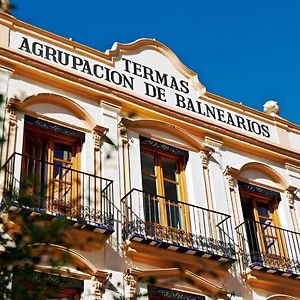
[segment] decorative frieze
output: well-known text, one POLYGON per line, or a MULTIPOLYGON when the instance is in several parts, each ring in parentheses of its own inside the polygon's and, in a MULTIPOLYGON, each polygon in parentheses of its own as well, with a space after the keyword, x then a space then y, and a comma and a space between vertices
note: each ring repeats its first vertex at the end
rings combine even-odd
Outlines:
POLYGON ((181 291, 168 289, 155 286, 148 286, 148 292, 150 296, 158 297, 164 299, 169 299, 169 300, 173 299, 192 300, 204 300, 205 298, 204 296, 198 295, 193 294, 184 292, 181 291))
POLYGON ((251 192, 254 192, 262 195, 267 197, 271 197, 275 199, 280 199, 280 197, 279 193, 271 190, 254 185, 245 182, 239 181, 238 182, 239 187, 241 187, 251 192))
POLYGON ((146 138, 147 137, 140 136, 140 143, 143 145, 149 146, 151 147, 159 150, 165 152, 175 155, 185 157, 187 160, 189 156, 188 151, 171 146, 157 141, 146 138))

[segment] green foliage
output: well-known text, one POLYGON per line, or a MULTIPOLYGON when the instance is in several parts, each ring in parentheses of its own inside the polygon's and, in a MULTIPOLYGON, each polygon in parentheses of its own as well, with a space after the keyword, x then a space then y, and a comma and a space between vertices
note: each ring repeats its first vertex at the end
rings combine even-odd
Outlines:
MULTIPOLYGON (((42 196, 36 193, 28 193, 28 191, 34 191, 34 180, 21 183, 23 192, 10 188, 4 197, 0 205, 0 300, 5 299, 20 299, 24 300, 43 299, 54 296, 58 289, 56 286, 49 284, 49 274, 37 273, 37 266, 41 264, 50 266, 48 273, 54 272, 60 267, 66 265, 69 259, 68 255, 55 256, 50 251, 53 244, 66 246, 67 250, 71 245, 66 243, 66 236, 71 229, 64 218, 56 218, 50 221, 48 214, 28 214, 28 209, 23 213, 8 209, 12 207, 12 201, 17 201, 22 207, 35 207, 35 203, 42 196)), ((1 129, 5 127, 3 117, 1 113, 0 118, 1 129)), ((3 108, 4 98, 0 94, 0 107, 3 108)), ((0 150, 5 140, 3 135, 0 140, 0 150)))
POLYGON ((35 278, 36 266, 42 263, 51 266, 53 271, 54 270, 66 264, 68 260, 68 255, 64 255, 57 257, 53 257, 50 251, 50 245, 54 244, 68 246, 65 241, 66 233, 70 230, 69 226, 64 219, 54 219, 51 222, 46 214, 35 215, 31 216, 15 212, 2 212, 0 222, 3 231, 0 236, 0 243, 2 247, 0 254, 0 299, 5 299, 9 297, 11 289, 10 283, 13 282, 13 287, 14 299, 41 299, 47 296, 53 296, 56 291, 55 287, 50 288, 41 276, 38 283, 38 289, 34 285, 33 278, 35 278))

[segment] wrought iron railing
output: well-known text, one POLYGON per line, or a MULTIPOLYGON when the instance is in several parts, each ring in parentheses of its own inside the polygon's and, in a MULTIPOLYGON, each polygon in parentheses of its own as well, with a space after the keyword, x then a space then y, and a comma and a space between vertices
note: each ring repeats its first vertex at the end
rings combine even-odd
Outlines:
POLYGON ((75 220, 80 223, 92 224, 113 227, 113 205, 112 201, 113 193, 113 181, 107 179, 70 168, 66 163, 60 162, 50 163, 46 161, 34 158, 18 153, 14 153, 3 166, 4 174, 4 188, 2 206, 5 206, 13 204, 20 207, 33 209, 38 211, 65 217, 75 220))
POLYGON ((281 271, 300 274, 300 233, 295 232, 277 227, 270 224, 270 221, 260 222, 252 220, 247 220, 236 228, 237 232, 239 245, 241 252, 242 260, 244 268, 251 267, 264 267, 274 271, 272 272, 281 271))
POLYGON ((130 239, 134 236, 139 236, 180 246, 186 247, 214 255, 224 256, 234 260, 235 257, 235 249, 233 241, 233 231, 229 215, 203 208, 183 202, 173 201, 157 195, 147 194, 140 190, 133 189, 121 199, 123 220, 123 239, 126 240, 130 239))

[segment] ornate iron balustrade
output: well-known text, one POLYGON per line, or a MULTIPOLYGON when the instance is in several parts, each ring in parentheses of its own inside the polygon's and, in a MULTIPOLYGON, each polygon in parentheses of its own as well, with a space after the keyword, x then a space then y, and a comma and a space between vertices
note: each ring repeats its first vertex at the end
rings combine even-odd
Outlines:
POLYGON ((233 241, 233 231, 229 215, 228 215, 186 203, 177 201, 173 201, 157 195, 147 194, 140 190, 133 189, 121 199, 123 220, 123 227, 122 232, 124 240, 147 240, 152 246, 155 242, 171 244, 171 249, 183 247, 187 251, 181 251, 195 254, 201 252, 201 256, 207 254, 207 257, 215 256, 217 260, 222 257, 226 260, 235 260, 235 247, 233 241))
POLYGON ((14 153, 7 161, 4 165, 4 186, 3 199, 1 207, 14 206, 39 212, 67 218, 75 221, 80 224, 89 224, 107 227, 112 231, 113 229, 113 205, 112 201, 113 193, 113 181, 73 169, 62 162, 52 163, 17 153, 14 153))
POLYGON ((287 276, 294 274, 300 274, 300 233, 299 233, 273 226, 268 222, 259 222, 252 220, 247 220, 236 228, 238 237, 239 246, 241 250, 242 257, 242 261, 244 268, 250 267, 256 269, 261 269, 270 273, 278 273, 282 275, 287 276))

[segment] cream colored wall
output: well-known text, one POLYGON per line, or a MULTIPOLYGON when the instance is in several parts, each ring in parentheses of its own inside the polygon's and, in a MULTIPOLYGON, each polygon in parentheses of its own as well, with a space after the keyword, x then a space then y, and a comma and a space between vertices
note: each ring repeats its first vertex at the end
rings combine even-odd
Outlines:
POLYGON ((290 143, 292 149, 299 151, 300 151, 300 134, 298 133, 292 132, 288 132, 289 139, 290 143))
POLYGON ((119 199, 121 198, 120 191, 120 178, 119 157, 119 153, 120 149, 119 144, 118 128, 117 127, 120 120, 118 114, 120 110, 114 106, 108 104, 104 102, 101 105, 101 123, 104 124, 108 131, 106 135, 110 140, 113 144, 109 143, 104 139, 101 151, 102 159, 102 177, 110 179, 114 181, 114 193, 115 205, 120 209, 120 203, 119 199))
POLYGON ((187 162, 185 176, 186 176, 187 194, 188 197, 187 202, 193 204, 197 206, 206 207, 207 209, 207 201, 205 193, 203 173, 201 169, 202 167, 201 165, 200 154, 199 152, 189 151, 189 158, 187 162))
MULTIPOLYGON (((95 121, 97 125, 101 125, 101 110, 100 105, 92 101, 87 98, 80 97, 74 94, 67 92, 62 89, 57 88, 50 86, 37 82, 31 80, 23 77, 14 75, 9 82, 8 89, 8 98, 15 98, 21 101, 31 96, 46 93, 57 95, 65 97, 69 99, 83 108, 95 121)), ((51 114, 57 116, 61 118, 60 112, 55 111, 55 110, 51 112, 52 104, 49 107, 51 114)), ((66 121, 72 121, 72 114, 69 112, 70 117, 66 121)), ((45 109, 43 112, 45 114, 49 114, 45 109)), ((34 105, 34 109, 37 109, 36 105, 34 105)), ((43 104, 39 110, 42 110, 43 104)), ((80 120, 76 120, 76 122, 80 122, 80 120)), ((77 124, 69 123, 75 125, 77 124)), ((64 111, 64 108, 61 109, 64 111)))
POLYGON ((142 189, 142 179, 141 168, 140 151, 139 134, 131 131, 128 132, 129 144, 129 152, 130 170, 130 174, 131 188, 142 189))

